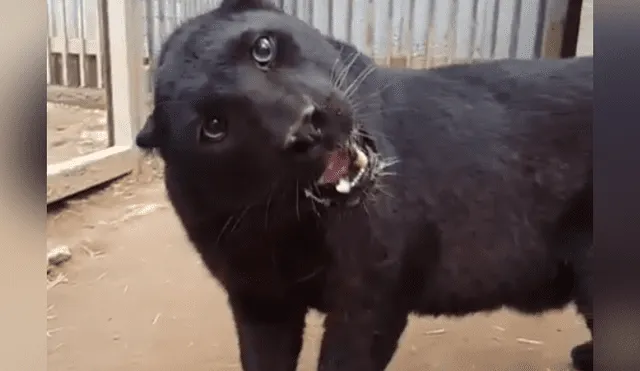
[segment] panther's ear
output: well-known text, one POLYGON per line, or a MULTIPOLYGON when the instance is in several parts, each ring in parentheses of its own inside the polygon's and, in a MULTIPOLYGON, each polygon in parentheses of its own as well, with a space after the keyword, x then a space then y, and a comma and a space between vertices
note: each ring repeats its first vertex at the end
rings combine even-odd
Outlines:
POLYGON ((270 0, 224 0, 219 7, 220 10, 226 12, 240 12, 248 10, 278 10, 279 8, 270 0))
POLYGON ((152 150, 159 147, 161 143, 161 134, 158 126, 155 121, 152 113, 146 120, 142 128, 136 136, 136 145, 140 148, 144 150, 152 150))

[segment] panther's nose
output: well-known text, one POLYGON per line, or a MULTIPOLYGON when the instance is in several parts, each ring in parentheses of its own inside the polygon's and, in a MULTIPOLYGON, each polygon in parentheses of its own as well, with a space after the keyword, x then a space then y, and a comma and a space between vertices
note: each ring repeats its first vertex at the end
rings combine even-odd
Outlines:
POLYGON ((304 110, 299 121, 290 128, 285 139, 284 148, 289 151, 297 153, 306 153, 321 143, 322 135, 320 127, 319 128, 320 113, 316 107, 311 105, 304 109, 304 110))

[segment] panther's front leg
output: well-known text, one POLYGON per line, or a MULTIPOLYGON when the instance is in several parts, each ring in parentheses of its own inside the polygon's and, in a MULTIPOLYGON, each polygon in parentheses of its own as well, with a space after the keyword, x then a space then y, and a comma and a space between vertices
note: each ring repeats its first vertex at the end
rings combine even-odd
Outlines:
POLYGON ((406 325, 408 313, 398 310, 387 312, 388 316, 383 315, 384 311, 374 309, 370 310, 335 311, 328 313, 325 322, 325 331, 320 354, 319 371, 381 371, 385 370, 396 350, 399 339, 406 325))
POLYGON ((239 341, 241 362, 243 371, 296 371, 299 353, 301 349, 305 315, 307 311, 304 307, 293 306, 289 303, 279 303, 263 300, 258 301, 240 297, 231 297, 230 302, 233 313, 239 341))
POLYGON ((361 214, 356 210, 339 216, 337 223, 331 227, 327 240, 334 256, 334 262, 329 273, 327 291, 329 307, 325 321, 325 331, 320 353, 318 371, 384 371, 396 350, 398 341, 405 327, 409 311, 408 301, 401 284, 402 258, 401 245, 392 233, 385 233, 385 224, 375 219, 377 215, 361 214), (371 227, 377 221, 378 228, 371 227))
POLYGON ((321 347, 318 371, 376 371, 374 359, 371 352, 374 339, 374 326, 371 314, 363 311, 333 311, 327 314, 325 321, 325 331, 321 347))

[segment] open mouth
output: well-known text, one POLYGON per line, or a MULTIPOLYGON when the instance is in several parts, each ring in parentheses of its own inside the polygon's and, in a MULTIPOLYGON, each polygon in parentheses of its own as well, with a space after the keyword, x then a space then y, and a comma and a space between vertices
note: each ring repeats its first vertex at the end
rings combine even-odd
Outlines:
POLYGON ((354 133, 344 142, 328 152, 324 160, 322 171, 309 188, 304 188, 304 195, 315 202, 326 206, 337 205, 352 207, 360 204, 363 200, 372 198, 380 188, 379 178, 391 173, 384 170, 397 162, 393 161, 386 161, 378 151, 377 144, 371 136, 361 130, 354 133))
POLYGON ((350 193, 353 188, 357 187, 367 172, 370 162, 366 148, 362 148, 356 144, 352 142, 338 148, 329 153, 325 169, 317 181, 317 185, 327 187, 333 187, 338 193, 345 194, 350 193))

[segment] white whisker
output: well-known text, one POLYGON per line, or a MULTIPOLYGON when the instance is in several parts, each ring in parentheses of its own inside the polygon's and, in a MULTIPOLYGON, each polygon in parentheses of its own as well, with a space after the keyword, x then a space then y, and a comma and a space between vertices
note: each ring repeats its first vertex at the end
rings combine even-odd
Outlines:
POLYGON ((344 94, 350 100, 355 92, 357 92, 362 83, 376 70, 376 65, 371 65, 366 68, 353 80, 349 86, 345 89, 344 94))
POLYGON ((348 75, 348 73, 355 63, 357 59, 361 54, 360 51, 355 51, 357 52, 352 53, 352 56, 349 62, 343 68, 338 78, 337 83, 337 88, 341 90, 343 90, 344 86, 344 82, 345 82, 348 75))
POLYGON ((336 87, 337 78, 338 76, 337 71, 338 73, 338 67, 340 64, 342 56, 342 52, 344 51, 344 45, 341 45, 339 54, 336 58, 332 67, 331 72, 331 78, 330 82, 333 87, 336 87))
POLYGON ((393 80, 389 82, 382 87, 363 97, 359 97, 357 101, 355 102, 354 109, 355 110, 362 105, 368 102, 369 99, 372 99, 377 97, 381 94, 387 89, 391 87, 395 84, 399 82, 401 82, 401 80, 397 79, 399 80, 393 80))

